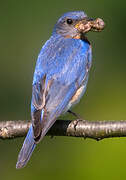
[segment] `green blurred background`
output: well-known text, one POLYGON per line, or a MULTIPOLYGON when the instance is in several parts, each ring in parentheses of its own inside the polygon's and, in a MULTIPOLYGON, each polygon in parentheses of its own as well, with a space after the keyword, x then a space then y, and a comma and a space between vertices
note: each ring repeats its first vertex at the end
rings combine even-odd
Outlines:
MULTIPOLYGON (((125 45, 126 37, 126 1, 100 0, 66 0, 60 1, 56 0, 50 1, 34 0, 28 1, 24 0, 20 1, 12 0, 1 1, 0 4, 0 120, 17 120, 30 119, 30 110, 31 88, 33 74, 37 57, 40 50, 45 41, 50 37, 53 27, 57 19, 65 12, 75 10, 83 10, 91 17, 102 17, 106 23, 106 27, 104 31, 100 33, 89 33, 88 37, 92 44, 93 48, 93 64, 86 93, 81 101, 73 110, 78 113, 87 120, 126 120, 126 49, 125 45)), ((104 180, 117 180, 126 178, 126 138, 116 138, 103 140, 99 142, 88 139, 61 137, 55 137, 52 139, 49 137, 45 137, 35 150, 29 163, 24 169, 16 170, 15 166, 18 154, 23 142, 24 138, 20 138, 12 140, 0 140, 0 179, 3 180, 30 180, 38 179, 65 180, 69 179, 104 180)), ((68 119, 72 118, 69 114, 63 118, 68 119)))

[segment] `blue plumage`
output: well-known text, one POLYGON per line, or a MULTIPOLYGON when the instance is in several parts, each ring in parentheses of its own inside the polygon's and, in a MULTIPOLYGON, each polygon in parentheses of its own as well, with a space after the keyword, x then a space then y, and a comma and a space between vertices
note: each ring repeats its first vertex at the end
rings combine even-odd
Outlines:
POLYGON ((75 12, 70 12, 65 14, 59 19, 54 28, 53 33, 49 40, 45 44, 42 48, 38 57, 35 70, 33 79, 32 94, 31 109, 32 125, 30 128, 23 145, 18 157, 18 161, 16 167, 21 168, 25 166, 29 159, 36 145, 44 136, 60 115, 68 110, 73 104, 77 103, 85 91, 88 79, 88 73, 90 69, 91 65, 92 56, 90 43, 88 41, 83 32, 79 31, 77 28, 78 23, 86 17, 85 13, 80 11, 75 12), (82 33, 84 38, 81 38, 82 33))
POLYGON ((27 163, 31 156, 34 149, 35 149, 36 145, 35 141, 34 140, 33 129, 32 124, 29 129, 28 133, 25 139, 21 150, 18 157, 19 160, 16 166, 17 168, 22 167, 24 167, 26 163, 27 163))

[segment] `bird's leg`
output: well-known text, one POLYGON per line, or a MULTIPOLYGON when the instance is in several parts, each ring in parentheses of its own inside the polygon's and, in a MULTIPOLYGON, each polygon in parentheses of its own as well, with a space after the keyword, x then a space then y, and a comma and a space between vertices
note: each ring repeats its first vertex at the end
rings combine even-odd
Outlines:
POLYGON ((74 112, 70 110, 66 111, 71 114, 77 118, 78 119, 82 119, 79 114, 77 114, 74 112))

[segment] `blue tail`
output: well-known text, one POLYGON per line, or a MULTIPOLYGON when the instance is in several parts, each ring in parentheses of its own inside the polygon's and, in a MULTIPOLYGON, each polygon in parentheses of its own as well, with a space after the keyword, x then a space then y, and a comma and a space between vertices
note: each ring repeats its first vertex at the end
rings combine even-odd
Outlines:
POLYGON ((33 131, 32 124, 29 129, 28 133, 26 137, 21 150, 18 156, 18 160, 16 166, 17 169, 22 168, 26 165, 30 158, 32 154, 32 153, 36 146, 33 135, 33 131))

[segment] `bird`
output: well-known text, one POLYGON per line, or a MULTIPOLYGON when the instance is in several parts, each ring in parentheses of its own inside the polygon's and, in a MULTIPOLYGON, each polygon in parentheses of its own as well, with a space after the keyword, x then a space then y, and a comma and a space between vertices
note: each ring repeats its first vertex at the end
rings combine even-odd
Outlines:
POLYGON ((91 30, 94 31, 101 31, 104 27, 104 21, 99 18, 95 20, 88 17, 84 11, 72 11, 64 14, 59 18, 55 25, 50 38, 46 42, 43 46, 38 56, 34 73, 32 87, 31 110, 31 115, 32 123, 25 139, 22 147, 19 153, 17 162, 16 167, 17 169, 22 168, 26 165, 30 158, 32 153, 36 146, 43 138, 59 116, 65 113, 71 109, 74 105, 78 103, 85 92, 87 85, 89 74, 91 68, 92 60, 92 48, 90 43, 85 34, 91 30))

